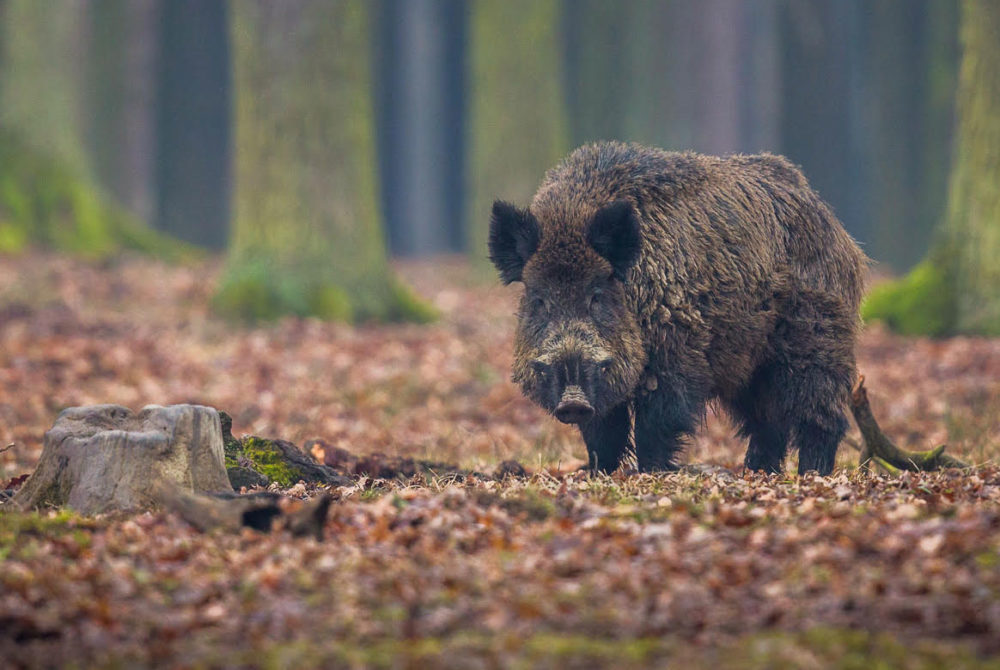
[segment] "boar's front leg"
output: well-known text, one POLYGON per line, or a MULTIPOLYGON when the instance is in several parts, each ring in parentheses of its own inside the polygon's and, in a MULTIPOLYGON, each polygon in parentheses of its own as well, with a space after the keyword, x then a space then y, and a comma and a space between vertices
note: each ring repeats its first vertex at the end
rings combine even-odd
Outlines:
POLYGON ((695 430, 695 417, 699 411, 686 396, 661 385, 660 389, 636 398, 635 435, 635 445, 638 468, 640 472, 649 472, 678 469, 674 457, 681 447, 683 438, 695 430))
POLYGON ((628 403, 624 402, 603 416, 593 418, 579 427, 588 451, 590 468, 592 472, 610 473, 617 469, 627 449, 630 430, 630 420, 628 403))

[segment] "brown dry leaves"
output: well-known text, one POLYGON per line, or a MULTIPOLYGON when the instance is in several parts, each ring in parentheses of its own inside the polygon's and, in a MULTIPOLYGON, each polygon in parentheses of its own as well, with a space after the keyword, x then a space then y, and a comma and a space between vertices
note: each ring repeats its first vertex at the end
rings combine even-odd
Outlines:
MULTIPOLYGON (((980 653, 1000 653, 1000 344, 982 339, 907 340, 870 328, 858 352, 880 424, 904 448, 922 448, 948 441, 950 453, 985 466, 971 476, 952 472, 881 478, 840 471, 830 478, 769 477, 738 472, 744 449, 727 423, 713 416, 689 451, 689 460, 714 462, 733 471, 592 479, 568 472, 583 452, 577 436, 538 413, 507 380, 515 289, 465 285, 468 275, 458 263, 404 267, 405 273, 446 315, 435 326, 346 327, 296 319, 260 329, 233 328, 208 314, 214 267, 173 268, 130 259, 101 269, 47 255, 0 264, 0 443, 17 445, 0 456, 3 481, 28 470, 38 458, 43 434, 63 406, 104 402, 127 404, 198 402, 228 410, 238 432, 277 436, 302 444, 313 438, 360 455, 376 452, 443 461, 486 472, 506 458, 516 458, 538 474, 501 482, 420 475, 406 482, 355 477, 356 485, 337 489, 324 543, 277 534, 200 534, 170 514, 69 522, 0 512, 0 651, 16 661, 121 660, 140 665, 380 665, 400 650, 457 649, 507 665, 537 647, 552 655, 564 639, 576 650, 593 644, 672 640, 706 649, 732 636, 824 626, 882 631, 907 639, 963 640, 980 653)), ((663 651, 658 642, 627 648, 640 665, 663 651)), ((842 463, 855 462, 857 454, 844 448, 842 463)))
POLYGON ((589 479, 581 474, 496 481, 363 482, 336 490, 325 542, 257 533, 201 535, 172 516, 159 514, 98 522, 95 528, 20 532, 12 541, 0 578, 0 618, 14 658, 67 658, 82 652, 95 659, 126 658, 143 665, 181 658, 232 664, 265 658, 288 646, 314 649, 311 663, 393 641, 579 636, 616 641, 666 639, 711 646, 732 637, 763 630, 805 631, 817 625, 889 632, 907 638, 966 640, 984 653, 1000 653, 1000 471, 991 468, 971 477, 952 472, 889 479, 845 474, 791 480, 748 474, 634 476, 589 479))

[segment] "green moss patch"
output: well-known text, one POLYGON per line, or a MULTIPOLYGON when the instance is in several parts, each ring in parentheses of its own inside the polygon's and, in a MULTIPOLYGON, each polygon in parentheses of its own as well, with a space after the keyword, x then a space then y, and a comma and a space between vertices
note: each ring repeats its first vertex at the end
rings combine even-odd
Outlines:
POLYGON ((105 258, 126 248, 168 260, 183 260, 201 255, 194 248, 147 227, 105 197, 92 185, 67 166, 33 150, 9 131, 0 130, 0 253, 18 253, 33 245, 64 251, 91 258, 105 258))
POLYGON ((226 470, 241 468, 248 468, 261 474, 282 487, 290 487, 302 479, 309 479, 306 473, 289 462, 274 441, 254 436, 247 436, 240 440, 224 440, 226 470))
POLYGON ((67 509, 47 512, 23 512, 10 508, 0 508, 0 562, 8 557, 17 545, 33 537, 60 537, 65 536, 82 548, 90 545, 90 531, 96 527, 96 521, 78 515, 67 509))
POLYGON ((864 301, 861 312, 864 319, 883 321, 891 330, 908 335, 925 335, 938 337, 950 334, 954 328, 957 316, 957 307, 954 299, 953 282, 942 268, 931 259, 919 263, 906 277, 876 286, 864 301))
MULTIPOLYGON (((391 275, 382 289, 350 290, 334 283, 304 276, 302 270, 281 270, 262 260, 251 260, 231 265, 221 283, 214 300, 215 309, 226 317, 253 322, 270 321, 288 315, 351 323, 366 321, 428 323, 438 318, 438 312, 403 283, 391 275)), ((374 278, 373 283, 378 284, 381 278, 374 278)))
POLYGON ((238 439, 232 435, 232 418, 225 412, 219 412, 223 438, 225 464, 232 485, 237 491, 242 487, 265 486, 269 483, 274 483, 284 488, 290 487, 301 480, 310 483, 335 484, 346 484, 346 479, 340 476, 332 469, 317 462, 312 456, 291 443, 283 440, 249 436, 238 439))
POLYGON ((804 632, 767 632, 742 637, 734 645, 728 645, 721 655, 722 666, 741 670, 754 670, 768 668, 822 667, 843 670, 857 670, 901 668, 916 670, 989 668, 1000 669, 1000 659, 981 659, 967 646, 959 643, 927 640, 904 640, 885 633, 827 627, 817 627, 804 632))
POLYGON ((254 436, 249 436, 242 441, 243 452, 252 464, 253 468, 280 486, 285 487, 291 486, 300 480, 306 478, 302 470, 292 465, 284 458, 284 454, 276 445, 274 441, 254 436))
POLYGON ((389 284, 390 296, 387 313, 387 320, 394 321, 404 321, 420 323, 429 323, 438 319, 440 314, 432 305, 421 298, 408 286, 394 277, 392 277, 389 284))

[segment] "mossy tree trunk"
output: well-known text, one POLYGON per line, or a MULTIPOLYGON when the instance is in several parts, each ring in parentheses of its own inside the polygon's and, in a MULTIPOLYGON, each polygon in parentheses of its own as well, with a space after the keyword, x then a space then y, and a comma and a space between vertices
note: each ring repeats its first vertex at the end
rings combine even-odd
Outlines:
MULTIPOLYGON (((101 67, 98 61, 111 62, 105 49, 95 49, 95 41, 107 36, 91 32, 96 26, 89 13, 106 13, 112 3, 55 3, 32 0, 5 0, 0 7, 0 253, 16 253, 33 244, 93 257, 107 256, 123 248, 135 248, 162 256, 177 257, 189 254, 189 250, 143 226, 97 186, 99 169, 95 170, 87 139, 93 128, 91 114, 101 109, 88 87, 96 71, 112 77, 114 68, 101 67)), ((106 81, 95 84, 103 92, 106 81)))
POLYGON ((0 123, 19 136, 30 149, 57 158, 69 168, 84 173, 88 166, 84 140, 86 133, 85 91, 88 38, 87 7, 85 3, 51 3, 32 0, 6 0, 3 6, 2 29, 2 76, 0 80, 0 123))
POLYGON ((235 114, 235 158, 234 211, 229 262, 216 303, 225 312, 253 319, 272 318, 288 313, 343 320, 429 317, 428 310, 394 280, 387 263, 376 198, 376 175, 368 24, 369 4, 361 0, 297 0, 293 1, 241 0, 230 3, 234 72, 235 114))
POLYGON ((863 313, 868 318, 885 320, 890 326, 909 334, 947 335, 955 333, 1000 334, 1000 220, 1000 75, 1000 5, 992 0, 965 0, 962 6, 961 37, 963 52, 958 85, 956 142, 949 195, 948 218, 939 232, 938 241, 925 260, 903 279, 877 288, 868 298, 863 313))
POLYGON ((471 9, 470 42, 470 105, 468 150, 469 188, 469 238, 473 260, 487 267, 487 235, 491 204, 496 197, 526 206, 546 170, 557 162, 569 148, 561 66, 560 3, 556 0, 474 0, 471 9))

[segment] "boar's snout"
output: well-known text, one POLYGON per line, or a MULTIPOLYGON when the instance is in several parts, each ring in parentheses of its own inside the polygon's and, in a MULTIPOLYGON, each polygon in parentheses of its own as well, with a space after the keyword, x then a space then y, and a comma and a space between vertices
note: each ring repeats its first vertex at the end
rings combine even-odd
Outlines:
POLYGON ((554 412, 555 417, 562 422, 568 424, 580 424, 585 422, 593 416, 595 411, 579 386, 571 385, 566 388, 559 403, 554 412))
POLYGON ((608 361, 603 360, 599 362, 592 361, 587 357, 575 352, 560 356, 554 360, 537 359, 530 364, 538 379, 542 397, 548 399, 544 403, 559 421, 569 424, 581 424, 586 422, 596 414, 595 405, 595 393, 609 365, 608 361))

